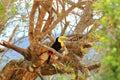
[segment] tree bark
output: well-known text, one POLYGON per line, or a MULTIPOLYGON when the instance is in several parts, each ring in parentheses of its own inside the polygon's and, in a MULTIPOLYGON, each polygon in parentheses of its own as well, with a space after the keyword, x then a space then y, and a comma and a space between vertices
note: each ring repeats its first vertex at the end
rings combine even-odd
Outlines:
MULTIPOLYGON (((74 73, 76 76, 76 80, 80 79, 78 75, 79 74, 78 71, 79 70, 84 74, 86 79, 90 77, 91 76, 90 71, 91 70, 100 67, 100 65, 96 65, 90 66, 87 65, 83 62, 81 60, 85 53, 81 50, 87 48, 89 48, 88 49, 92 47, 92 45, 88 43, 91 42, 88 34, 84 35, 81 33, 94 22, 92 14, 92 1, 78 1, 78 3, 75 3, 69 0, 67 2, 63 0, 56 0, 56 5, 57 5, 61 6, 62 10, 57 6, 57 10, 51 5, 55 4, 55 2, 51 0, 34 0, 31 12, 30 11, 29 22, 29 27, 28 34, 30 45, 27 49, 21 48, 14 45, 8 42, 4 41, 0 44, 6 47, 14 50, 18 52, 22 55, 24 56, 24 60, 13 60, 6 64, 6 65, 3 69, 0 74, 0 79, 3 80, 34 80, 39 76, 42 80, 44 75, 51 75, 59 73, 63 74, 64 73, 70 74, 74 73), (76 8, 82 9, 84 13, 83 14, 81 17, 81 20, 77 23, 76 24, 75 29, 73 34, 66 36, 71 39, 70 40, 66 42, 66 47, 69 53, 70 54, 68 54, 64 56, 59 52, 56 51, 50 47, 50 42, 47 46, 46 43, 43 43, 48 36, 52 44, 54 41, 54 39, 51 34, 53 29, 57 26, 58 23, 63 22, 63 20, 76 8), (46 64, 46 61, 48 57, 48 52, 49 50, 53 52, 54 54, 50 61, 50 64, 46 64), (34 22, 35 18, 36 17, 34 17, 37 12, 38 9, 38 16, 37 23, 34 22), (73 69, 66 69, 66 64, 69 63, 72 68, 73 69), (44 21, 44 16, 45 18, 46 14, 50 15, 48 16, 47 20, 44 21), (55 14, 57 15, 57 19, 53 18, 54 13, 55 14), (65 5, 69 5, 68 9, 65 9, 65 5), (58 57, 58 59, 55 59, 55 57, 58 57), (52 65, 54 64, 55 66, 52 65)), ((62 31, 61 30, 61 35, 64 35, 65 32, 69 26, 70 23, 67 21, 65 21, 65 25, 62 31)))

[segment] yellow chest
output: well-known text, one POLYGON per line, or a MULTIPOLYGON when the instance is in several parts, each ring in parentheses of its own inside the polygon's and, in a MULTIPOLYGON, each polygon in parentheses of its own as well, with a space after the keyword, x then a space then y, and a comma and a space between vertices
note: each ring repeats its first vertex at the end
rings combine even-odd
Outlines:
POLYGON ((58 39, 58 42, 60 42, 61 46, 64 47, 64 42, 60 39, 58 39))

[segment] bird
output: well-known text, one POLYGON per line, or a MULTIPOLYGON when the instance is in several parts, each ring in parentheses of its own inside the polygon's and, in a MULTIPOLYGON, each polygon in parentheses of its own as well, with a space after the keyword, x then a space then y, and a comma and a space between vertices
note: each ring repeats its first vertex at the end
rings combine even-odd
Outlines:
MULTIPOLYGON (((57 37, 55 41, 52 45, 51 48, 56 49, 54 50, 59 51, 62 47, 66 46, 65 45, 64 41, 66 40, 66 36, 59 36, 61 37, 57 37)), ((52 51, 48 51, 48 56, 49 54, 47 61, 48 64, 50 61, 51 56, 53 56, 53 52, 52 51)))

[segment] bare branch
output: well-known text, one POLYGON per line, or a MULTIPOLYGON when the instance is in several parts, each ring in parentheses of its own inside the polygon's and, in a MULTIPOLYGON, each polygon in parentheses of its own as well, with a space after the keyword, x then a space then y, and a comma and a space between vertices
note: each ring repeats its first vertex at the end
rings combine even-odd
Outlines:
POLYGON ((30 19, 29 28, 28 35, 30 43, 30 49, 33 50, 32 48, 33 44, 33 39, 34 39, 33 35, 34 27, 34 18, 36 10, 38 6, 39 5, 37 1, 34 1, 32 9, 30 13, 30 19))
POLYGON ((83 37, 85 35, 83 34, 69 34, 71 35, 67 35, 67 37, 83 37))
POLYGON ((80 33, 81 34, 85 29, 86 28, 90 26, 94 21, 92 17, 93 17, 92 12, 92 3, 87 3, 89 4, 85 4, 87 5, 85 6, 83 15, 82 15, 80 20, 75 27, 74 33, 75 32, 76 33, 80 33))
POLYGON ((30 55, 27 50, 28 49, 21 48, 14 45, 8 42, 4 41, 2 42, 4 43, 0 43, 0 45, 1 45, 14 50, 18 52, 22 55, 27 59, 29 57, 30 59, 30 56, 28 55, 30 55))
POLYGON ((47 1, 43 0, 40 0, 39 3, 44 9, 45 10, 48 12, 52 9, 52 1, 54 0, 45 0, 47 1))
POLYGON ((88 68, 90 71, 94 69, 100 68, 101 67, 101 63, 98 63, 88 66, 88 68))
POLYGON ((48 38, 50 39, 52 43, 55 41, 53 36, 48 34, 48 38))
POLYGON ((16 25, 16 26, 13 31, 11 36, 10 37, 8 42, 11 42, 14 36, 16 31, 19 27, 19 25, 16 25))
POLYGON ((39 14, 36 26, 34 33, 34 37, 40 36, 38 35, 40 34, 43 22, 46 12, 46 11, 42 6, 41 11, 38 7, 39 11, 39 12, 38 16, 39 14))
POLYGON ((39 76, 41 80, 45 80, 44 79, 40 71, 40 69, 38 67, 39 70, 35 71, 35 73, 39 76))
MULTIPOLYGON (((16 26, 13 31, 8 41, 9 42, 11 43, 16 31, 19 27, 19 25, 16 25, 16 26)), ((0 49, 1 56, 0 54, 0 61, 6 51, 8 51, 8 48, 5 47, 5 48, 0 49)))
POLYGON ((25 6, 27 13, 28 17, 29 16, 29 12, 27 8, 27 1, 25 0, 25 6))
MULTIPOLYGON (((13 31, 8 41, 9 42, 11 43, 16 31, 19 27, 19 25, 16 25, 16 26, 13 31)), ((0 51, 0 53, 4 52, 8 50, 7 48, 2 48, 0 51)))
POLYGON ((55 66, 46 64, 45 65, 41 67, 41 71, 42 75, 51 75, 59 73, 62 74, 64 73, 71 74, 75 72, 72 70, 65 70, 67 69, 63 66, 64 65, 59 62, 54 60, 50 61, 55 65, 59 67, 59 69, 56 68, 55 70, 55 66))
POLYGON ((48 29, 51 24, 54 18, 52 16, 52 11, 50 11, 49 14, 49 16, 43 28, 42 32, 45 32, 47 29, 47 27, 48 29))
POLYGON ((61 36, 63 36, 69 24, 69 22, 66 22, 66 23, 61 33, 61 36))
POLYGON ((90 77, 90 75, 91 75, 89 70, 88 69, 86 64, 82 62, 78 56, 74 54, 71 54, 73 59, 78 66, 78 70, 79 68, 81 72, 84 73, 86 78, 90 77))
POLYGON ((56 56, 61 57, 63 57, 61 54, 54 49, 45 45, 44 45, 40 43, 40 47, 41 46, 53 52, 56 56))
POLYGON ((74 8, 83 4, 82 2, 79 2, 73 5, 67 10, 63 13, 61 14, 63 15, 59 15, 57 19, 55 21, 51 26, 51 27, 48 28, 42 35, 40 39, 43 38, 41 39, 45 39, 42 37, 45 37, 45 35, 53 30, 59 22, 69 14, 74 8))
POLYGON ((66 11, 65 10, 65 5, 63 0, 58 0, 60 4, 62 7, 62 12, 66 11))

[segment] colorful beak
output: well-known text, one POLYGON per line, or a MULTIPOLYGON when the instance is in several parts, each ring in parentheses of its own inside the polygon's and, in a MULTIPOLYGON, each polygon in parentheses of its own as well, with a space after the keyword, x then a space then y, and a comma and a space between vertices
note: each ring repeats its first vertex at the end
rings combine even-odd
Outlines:
POLYGON ((59 38, 62 40, 66 40, 68 38, 65 36, 60 36, 59 38))

